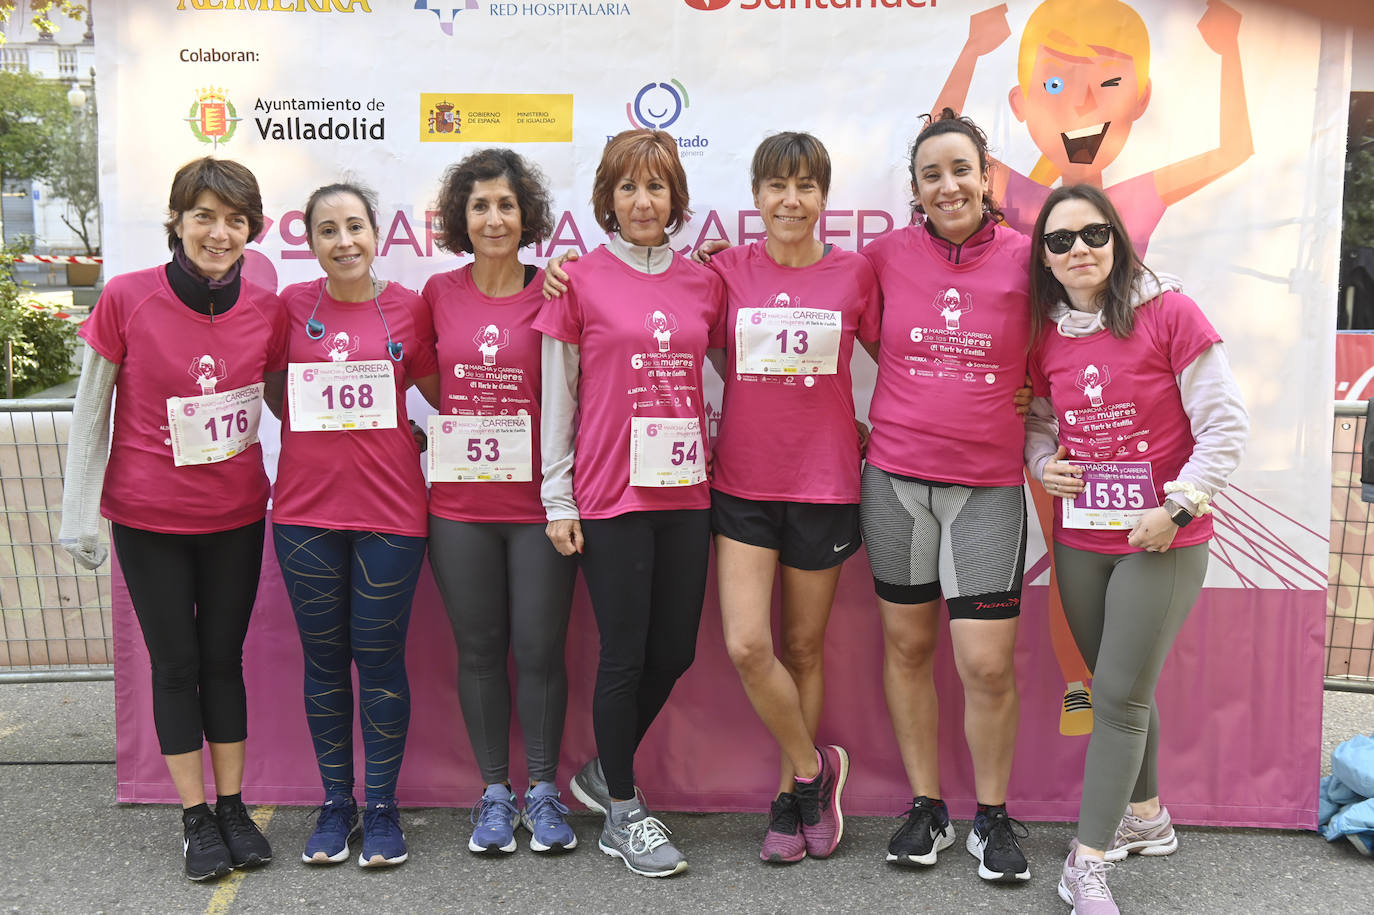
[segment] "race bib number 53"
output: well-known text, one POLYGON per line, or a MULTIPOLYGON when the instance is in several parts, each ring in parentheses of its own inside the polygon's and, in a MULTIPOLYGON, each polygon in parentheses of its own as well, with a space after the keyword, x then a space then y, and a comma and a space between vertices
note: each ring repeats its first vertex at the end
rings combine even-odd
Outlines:
POLYGON ((649 487, 690 486, 705 482, 705 446, 701 438, 699 424, 697 418, 677 419, 633 417, 631 421, 630 456, 630 485, 649 487))
POLYGON ((529 415, 481 416, 445 416, 433 415, 428 418, 429 456, 429 478, 431 482, 529 482, 532 478, 532 445, 531 424, 529 415))
POLYGON ((287 395, 293 431, 328 431, 395 428, 397 424, 396 395, 392 363, 387 360, 328 363, 291 363, 288 367, 287 395))
POLYGON ((1086 488, 1073 499, 1061 499, 1063 527, 1077 529, 1130 530, 1145 512, 1159 506, 1149 462, 1098 462, 1070 461, 1085 470, 1081 478, 1086 488))

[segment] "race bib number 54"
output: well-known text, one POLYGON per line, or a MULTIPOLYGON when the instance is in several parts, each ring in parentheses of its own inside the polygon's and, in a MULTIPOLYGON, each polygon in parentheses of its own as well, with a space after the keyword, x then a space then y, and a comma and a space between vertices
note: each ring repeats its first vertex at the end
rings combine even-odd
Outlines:
POLYGON ((397 424, 396 395, 392 362, 385 360, 327 363, 291 363, 288 367, 287 395, 293 431, 328 431, 395 428, 397 424))
POLYGON ((1131 530, 1143 514, 1158 505, 1150 464, 1146 462, 1098 462, 1070 461, 1084 469, 1082 478, 1086 488, 1073 499, 1061 499, 1063 527, 1075 529, 1131 530))
POLYGON ((630 456, 630 485, 649 487, 690 486, 705 482, 705 446, 701 438, 699 424, 697 418, 677 419, 633 417, 631 421, 630 456))

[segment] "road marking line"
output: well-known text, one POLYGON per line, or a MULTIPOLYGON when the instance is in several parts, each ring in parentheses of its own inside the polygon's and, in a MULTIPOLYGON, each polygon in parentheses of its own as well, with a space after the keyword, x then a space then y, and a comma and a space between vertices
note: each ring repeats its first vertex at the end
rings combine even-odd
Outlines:
MULTIPOLYGON (((220 881, 207 906, 204 915, 227 915, 236 897, 240 885, 248 870, 240 869, 234 871, 220 881)), ((261 830, 265 830, 275 812, 275 805, 264 805, 257 808, 252 815, 252 820, 261 830)))

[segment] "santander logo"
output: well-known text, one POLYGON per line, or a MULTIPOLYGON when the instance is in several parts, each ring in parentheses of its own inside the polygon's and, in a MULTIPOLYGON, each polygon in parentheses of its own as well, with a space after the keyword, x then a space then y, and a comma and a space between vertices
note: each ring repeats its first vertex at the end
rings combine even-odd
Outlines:
POLYGON ((685 0, 688 6, 701 11, 710 11, 724 8, 730 4, 731 0, 685 0))

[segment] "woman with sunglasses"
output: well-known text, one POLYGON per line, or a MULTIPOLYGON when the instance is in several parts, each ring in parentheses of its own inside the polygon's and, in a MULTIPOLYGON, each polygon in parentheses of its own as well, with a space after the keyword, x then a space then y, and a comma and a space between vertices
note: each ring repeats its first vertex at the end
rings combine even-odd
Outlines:
POLYGON ((600 655, 593 704, 593 726, 599 755, 572 778, 573 794, 606 816, 598 847, 641 876, 662 877, 685 871, 688 862, 668 839, 668 829, 648 810, 634 783, 634 754, 677 682, 694 660, 706 581, 710 528, 703 381, 706 349, 724 346, 725 297, 720 277, 675 253, 669 239, 690 217, 686 177, 673 138, 661 130, 623 131, 607 142, 595 176, 591 202, 599 224, 612 238, 571 268, 568 295, 547 302, 533 326, 544 334, 541 433, 544 473, 541 493, 548 518, 547 535, 563 556, 579 554, 599 631, 600 655))
POLYGON ((1078 828, 1057 891, 1078 915, 1110 915, 1119 911, 1106 884, 1106 862, 1124 860, 1128 854, 1169 855, 1178 845, 1167 808, 1160 805, 1157 775, 1159 720, 1153 693, 1169 648, 1202 589, 1212 532, 1211 501, 1240 462, 1248 431, 1247 416, 1218 335, 1194 302, 1143 266, 1108 196, 1090 184, 1056 188, 1047 198, 1033 230, 1031 293, 1034 337, 1030 366, 1034 395, 1025 444, 1026 465, 1056 500, 1054 545, 1059 587, 1069 626, 1092 674, 1095 724, 1087 752, 1078 828))
POLYGON ((948 607, 950 640, 964 693, 964 731, 973 763, 977 811, 966 845, 983 880, 1026 881, 1031 871, 1018 840, 1025 830, 1009 817, 1005 803, 1020 712, 1013 659, 1023 577, 1026 520, 1021 463, 1023 428, 1012 397, 1023 381, 1030 330, 1026 237, 997 224, 1001 215, 990 193, 986 136, 973 122, 947 109, 927 121, 912 145, 909 166, 919 223, 887 234, 863 249, 878 275, 884 301, 877 377, 869 417, 873 426, 862 479, 861 518, 884 630, 884 687, 891 720, 914 797, 905 822, 889 840, 887 861, 904 866, 930 866, 956 836, 942 797, 939 773, 938 706, 933 671, 941 595, 948 607))
MULTIPOLYGON (((429 310, 419 295, 397 284, 379 280, 370 271, 377 247, 376 197, 357 184, 339 183, 317 189, 303 211, 308 241, 326 276, 289 287, 281 293, 289 316, 281 452, 274 494, 274 544, 304 650, 306 715, 326 796, 302 857, 307 864, 331 864, 346 860, 357 823, 352 746, 355 707, 350 668, 356 668, 360 692, 356 706, 361 722, 365 756, 363 838, 359 866, 399 865, 408 857, 395 797, 411 710, 404 651, 412 600, 425 550, 428 523, 426 489, 406 412, 405 391, 413 383, 433 404, 439 395, 434 335, 429 310)), ((274 378, 277 403, 281 406, 283 375, 274 378)))
POLYGON ((99 536, 99 514, 111 521, 111 539, 151 661, 153 718, 160 749, 182 805, 185 874, 198 882, 269 862, 273 854, 240 798, 248 727, 241 654, 260 580, 268 486, 257 436, 265 373, 280 361, 285 319, 274 292, 256 287, 242 278, 244 246, 264 225, 261 196, 255 175, 240 163, 204 157, 181 167, 173 178, 165 227, 171 258, 165 265, 112 277, 80 334, 89 343, 73 411, 59 541, 80 565, 94 570, 107 556, 99 536), (218 801, 213 812, 205 801, 203 754, 207 744, 218 801), (112 395, 119 393, 111 434, 112 395))

